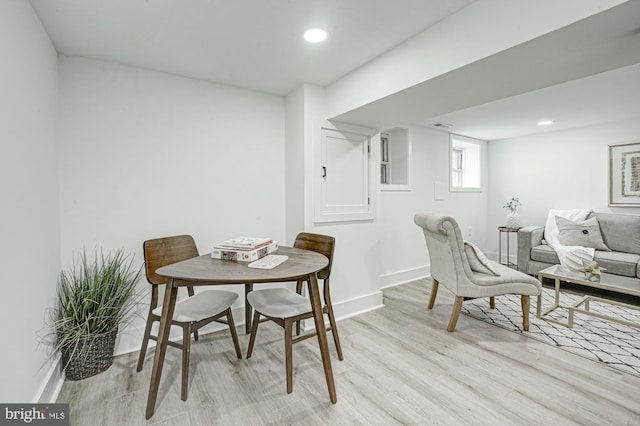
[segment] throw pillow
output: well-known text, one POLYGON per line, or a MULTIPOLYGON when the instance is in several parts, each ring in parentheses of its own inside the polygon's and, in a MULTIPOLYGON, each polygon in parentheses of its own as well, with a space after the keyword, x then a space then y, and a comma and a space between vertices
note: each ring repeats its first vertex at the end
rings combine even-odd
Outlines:
POLYGON ((611 251, 606 245, 603 240, 598 221, 595 217, 586 220, 581 222, 575 222, 556 215, 555 220, 559 231, 558 238, 561 244, 567 246, 578 246, 594 248, 598 250, 611 251))
POLYGON ((494 270, 488 258, 482 252, 477 246, 470 242, 464 240, 464 248, 471 270, 477 272, 499 276, 500 274, 494 270))

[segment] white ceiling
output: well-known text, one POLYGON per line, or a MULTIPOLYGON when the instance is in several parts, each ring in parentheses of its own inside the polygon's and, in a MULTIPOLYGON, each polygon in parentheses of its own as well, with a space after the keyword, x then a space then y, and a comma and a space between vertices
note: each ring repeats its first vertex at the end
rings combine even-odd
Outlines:
POLYGON ((557 85, 442 115, 430 118, 421 123, 429 127, 436 123, 454 124, 447 131, 472 137, 483 140, 505 139, 520 136, 587 126, 624 120, 640 116, 640 63, 557 85), (549 126, 537 126, 538 121, 552 120, 553 124, 549 126))
POLYGON ((472 0, 180 0, 30 0, 33 6, 58 51, 67 56, 75 55, 103 60, 281 95, 285 95, 304 83, 312 83, 323 87, 474 1, 472 0), (323 28, 330 34, 323 44, 310 44, 303 40, 304 30, 317 27, 323 28))
MULTIPOLYGON (((414 35, 470 4, 471 0, 115 0, 29 0, 60 54, 82 56, 285 96, 303 82, 326 86, 414 35), (330 33, 326 42, 314 45, 303 42, 302 33, 310 27, 323 27, 330 33)), ((635 58, 639 51, 640 1, 633 1, 608 13, 607 19, 593 20, 575 26, 576 30, 560 32, 548 39, 560 47, 564 45, 564 36, 573 43, 577 33, 587 39, 595 32, 613 35, 614 27, 623 21, 629 28, 617 28, 634 36, 635 45, 626 42, 623 49, 613 45, 602 46, 602 54, 592 58, 590 74, 577 69, 573 73, 559 65, 560 78, 545 77, 537 87, 521 77, 508 83, 521 85, 520 89, 510 88, 511 94, 471 104, 467 92, 458 107, 447 111, 434 111, 415 104, 424 101, 418 86, 392 99, 384 99, 377 105, 368 105, 344 116, 344 120, 378 127, 387 119, 397 124, 446 122, 454 125, 449 131, 481 139, 492 140, 611 121, 640 115, 640 66, 635 58), (543 118, 554 119, 553 127, 538 128, 534 123, 543 118), (598 61, 612 63, 609 67, 597 65, 598 61), (409 120, 404 123, 397 122, 404 116, 409 120)), ((504 59, 528 61, 531 52, 527 55, 505 54, 504 59)), ((566 65, 586 68, 584 54, 575 63, 566 65)), ((475 68, 458 73, 457 83, 475 68)), ((444 85, 456 83, 454 77, 442 79, 444 85)), ((532 49, 550 43, 544 40, 527 48, 532 49)), ((432 91, 439 80, 435 79, 425 87, 432 91)), ((503 60, 496 54, 495 64, 503 60)))

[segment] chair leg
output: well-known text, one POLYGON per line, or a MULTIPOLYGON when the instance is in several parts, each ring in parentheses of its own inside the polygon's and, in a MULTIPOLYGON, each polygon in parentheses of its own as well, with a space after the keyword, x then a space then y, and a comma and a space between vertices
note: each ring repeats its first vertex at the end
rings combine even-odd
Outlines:
POLYGON ((428 309, 432 309, 434 305, 439 285, 439 283, 436 279, 432 279, 433 283, 432 288, 430 299, 428 305, 428 309))
MULTIPOLYGON (((302 293, 304 281, 298 281, 296 285, 296 292, 301 295, 302 295, 302 293)), ((301 331, 301 321, 299 320, 297 321, 296 322, 296 336, 299 336, 301 331)))
POLYGON ((238 359, 242 359, 242 357, 238 339, 234 321, 232 311, 230 306, 227 310, 227 320, 231 335, 234 345, 236 354, 238 359))
POLYGON ((293 321, 286 318, 284 322, 285 336, 285 349, 286 371, 286 377, 287 393, 291 393, 293 389, 292 358, 292 348, 293 344, 292 339, 292 335, 293 321))
POLYGON ((324 294, 325 304, 327 308, 327 312, 337 353, 339 360, 342 361, 343 357, 336 323, 332 307, 332 304, 329 289, 329 279, 324 280, 324 294))
POLYGON ((182 374, 182 381, 181 398, 184 402, 187 400, 189 371, 190 353, 191 331, 191 325, 192 324, 188 323, 183 326, 183 339, 182 374))
POLYGON ((329 308, 329 312, 328 312, 331 329, 334 341, 336 347, 336 351, 339 359, 341 361, 343 360, 343 356, 340 343, 337 327, 333 312, 331 308, 329 308))
POLYGON ((525 331, 529 331, 529 322, 530 300, 530 296, 526 295, 522 295, 521 298, 521 302, 523 314, 523 330, 525 331))
POLYGON ((252 290, 253 292, 253 285, 252 283, 249 283, 245 284, 245 330, 246 334, 249 334, 251 329, 251 324, 252 308, 248 300, 248 295, 252 290))
POLYGON ((143 339, 142 344, 140 351, 139 358, 137 366, 137 372, 140 372, 142 370, 145 358, 151 331, 152 327, 154 321, 152 319, 151 308, 150 310, 146 325, 143 339))
MULTIPOLYGON (((193 297, 195 295, 194 288, 191 286, 187 286, 187 290, 188 294, 189 297, 193 297)), ((199 340, 199 335, 197 330, 193 332, 195 342, 199 340)))
POLYGON ((495 297, 493 296, 491 297, 490 298, 490 309, 495 309, 495 297))
POLYGON ((257 310, 256 312, 255 310, 253 318, 251 331, 250 338, 247 351, 247 355, 246 357, 247 359, 251 358, 251 357, 256 336, 260 318, 260 314, 257 310))
POLYGON ((453 332, 456 326, 458 318, 460 314, 464 297, 460 296, 456 296, 453 309, 447 329, 447 331, 452 332, 453 332))

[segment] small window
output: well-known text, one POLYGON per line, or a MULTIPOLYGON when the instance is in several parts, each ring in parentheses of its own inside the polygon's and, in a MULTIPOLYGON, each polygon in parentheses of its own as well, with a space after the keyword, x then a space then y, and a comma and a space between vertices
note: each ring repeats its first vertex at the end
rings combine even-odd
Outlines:
POLYGON ((461 187, 463 180, 463 149, 452 149, 451 153, 452 157, 452 187, 461 187))
POLYGON ((389 138, 388 134, 382 133, 380 138, 381 144, 381 184, 390 184, 390 175, 389 152, 389 138))
POLYGON ((450 191, 481 191, 481 141, 476 140, 456 135, 450 135, 450 191))
POLYGON ((380 191, 409 191, 410 189, 411 146, 409 130, 405 128, 392 128, 380 133, 380 191))

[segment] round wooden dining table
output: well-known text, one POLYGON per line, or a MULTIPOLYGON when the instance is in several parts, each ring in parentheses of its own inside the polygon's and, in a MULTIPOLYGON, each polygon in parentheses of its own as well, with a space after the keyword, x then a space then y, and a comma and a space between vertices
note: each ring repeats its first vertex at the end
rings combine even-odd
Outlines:
POLYGON ((208 254, 183 261, 157 269, 156 273, 167 278, 156 350, 153 364, 146 410, 146 420, 154 415, 158 390, 162 372, 171 323, 168 319, 173 317, 178 288, 188 286, 200 286, 242 284, 247 288, 252 288, 253 284, 276 282, 307 281, 311 306, 317 334, 321 357, 331 402, 336 403, 337 399, 319 291, 316 273, 328 265, 328 259, 322 254, 307 250, 281 246, 275 254, 289 256, 286 261, 272 269, 248 268, 248 263, 214 259, 208 254))

